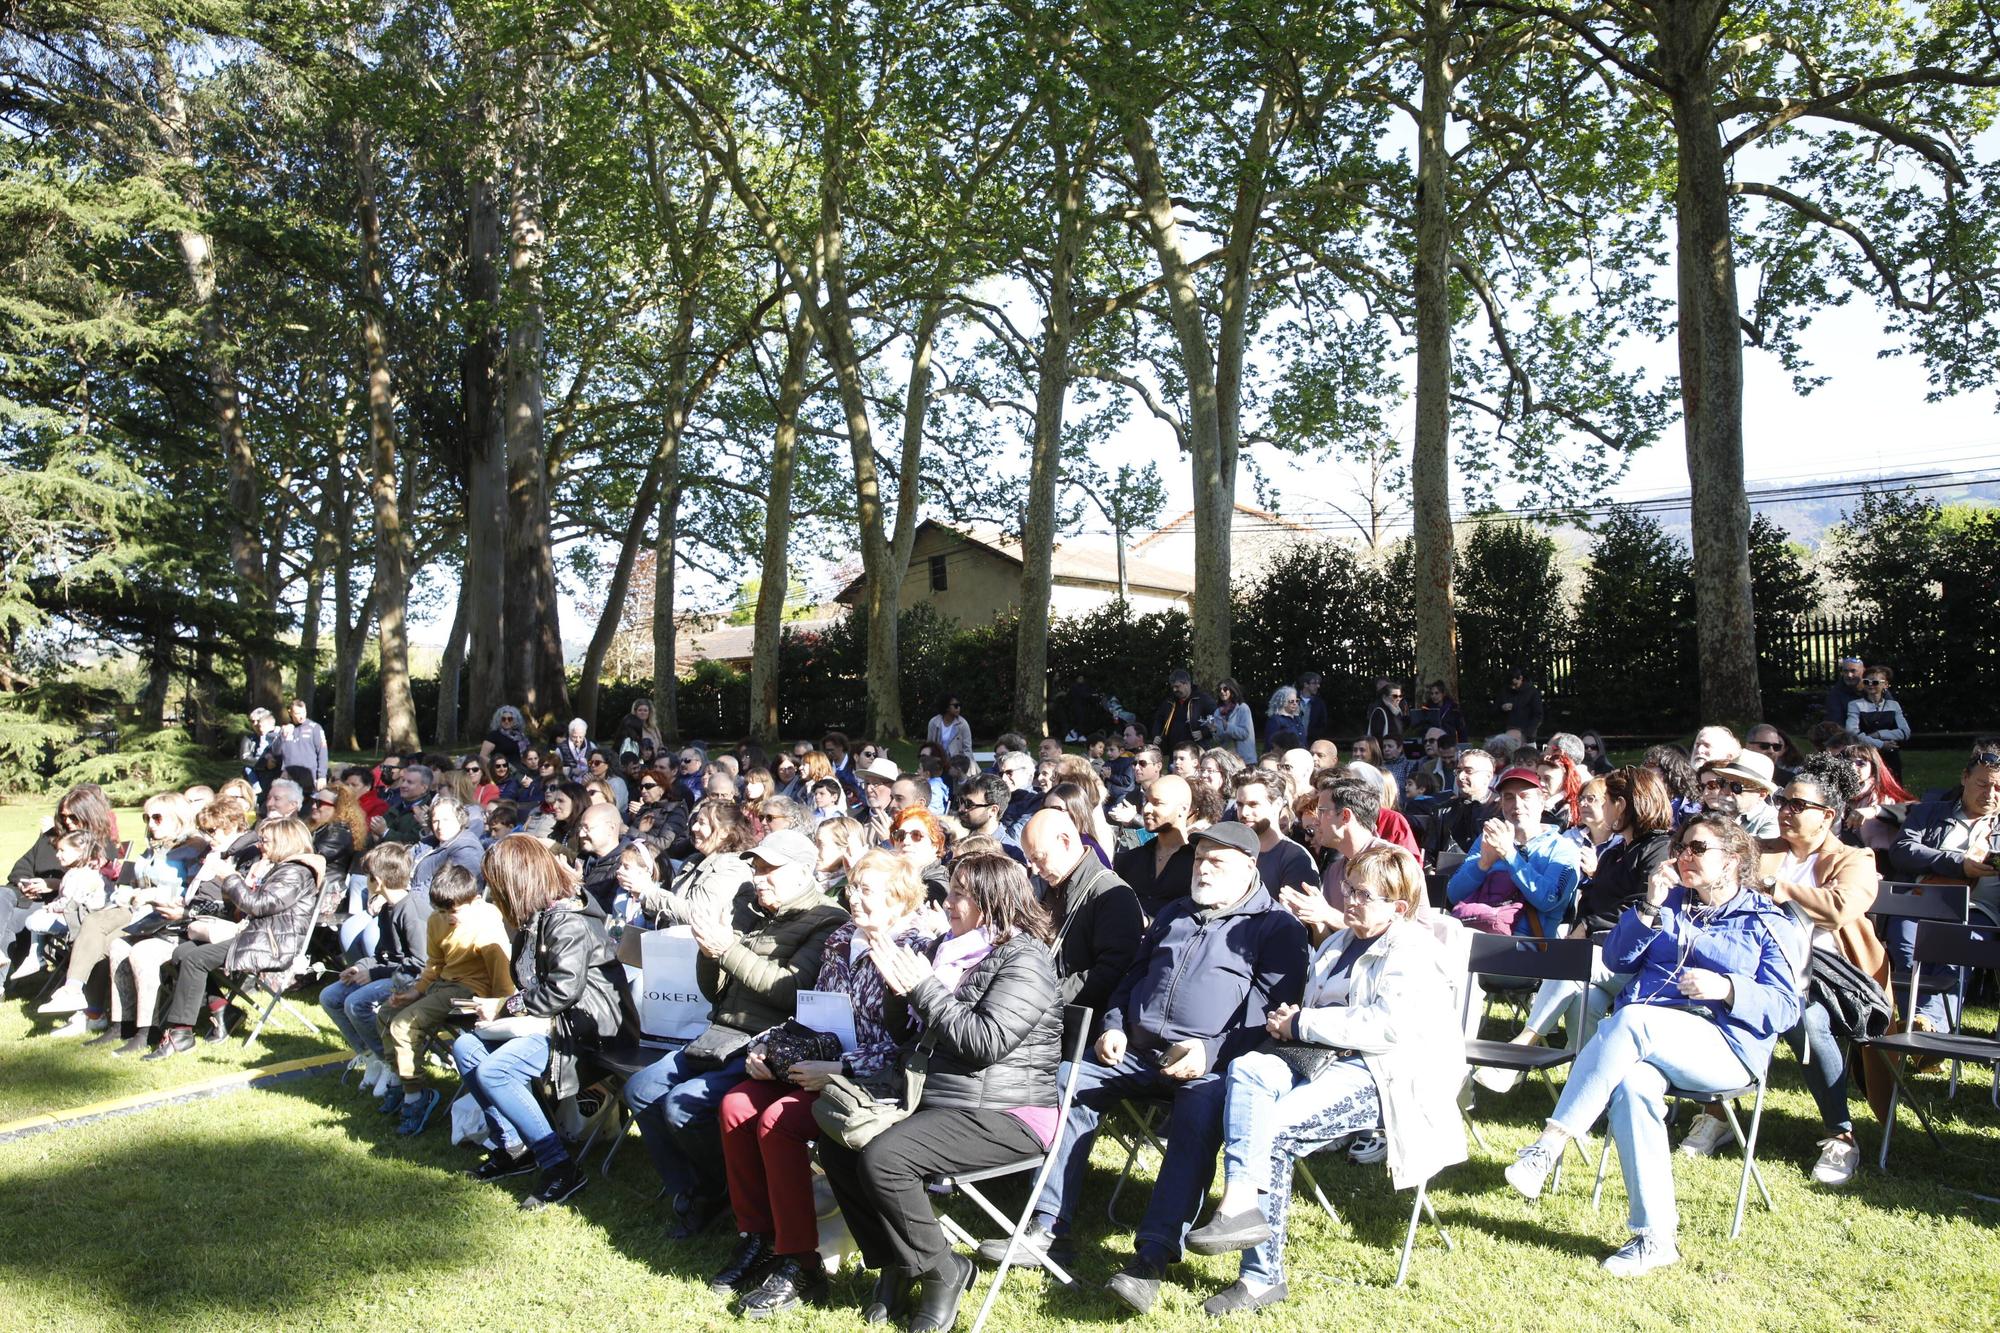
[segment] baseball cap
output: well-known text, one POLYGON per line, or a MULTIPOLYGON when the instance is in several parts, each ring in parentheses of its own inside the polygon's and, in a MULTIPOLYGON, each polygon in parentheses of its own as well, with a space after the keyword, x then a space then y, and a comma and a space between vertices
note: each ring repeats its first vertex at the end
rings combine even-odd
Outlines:
POLYGON ((1221 821, 1194 832, 1191 842, 1198 847, 1203 841, 1212 842, 1252 857, 1258 856, 1259 842, 1257 835, 1246 825, 1238 821, 1221 821))
POLYGON ((1503 789, 1510 782, 1521 781, 1537 787, 1541 787, 1541 776, 1535 769, 1524 766, 1513 766, 1504 771, 1495 784, 1495 790, 1503 789))
POLYGON ((752 859, 771 866, 801 865, 810 868, 817 868, 818 853, 813 841, 797 830, 785 829, 768 833, 750 853, 752 859))

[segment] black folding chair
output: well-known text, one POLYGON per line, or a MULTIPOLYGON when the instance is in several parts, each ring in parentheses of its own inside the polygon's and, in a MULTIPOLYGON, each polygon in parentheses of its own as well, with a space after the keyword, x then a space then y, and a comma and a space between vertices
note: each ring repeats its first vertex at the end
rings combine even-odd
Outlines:
MULTIPOLYGON (((1007 1246, 973 1325, 973 1333, 980 1333, 989 1317, 1048 1178, 1055 1165, 1055 1143, 1047 1150, 1006 1164, 963 1173, 934 1177, 930 1184, 964 1195, 1000 1226, 1007 1229, 1007 1246), (984 1182, 1030 1172, 1034 1177, 1019 1215, 1011 1218, 999 1210, 977 1187, 984 1182)), ((1055 1132, 1058 1140, 1068 1116, 1081 1063, 1087 1049, 1092 1022, 1092 1010, 1082 1006, 1066 1006, 1062 1017, 1070 1071, 1060 1091, 1055 1132)), ((940 1224, 953 1241, 975 1250, 980 1242, 948 1215, 940 1215, 940 1224)), ((1041 1262, 1064 1285, 1073 1285, 1074 1279, 1049 1256, 1041 1262)))
POLYGON ((311 930, 302 933, 297 949, 284 966, 267 972, 219 974, 219 985, 227 998, 240 1001, 257 1016, 245 1032, 244 1047, 252 1044, 275 1013, 281 1008, 316 1037, 319 1033, 319 1027, 289 999, 289 992, 297 986, 304 975, 304 965, 311 946, 311 930))
MULTIPOLYGON (((2000 938, 1986 928, 1924 920, 1917 927, 1914 954, 1915 963, 1907 983, 1907 1003, 1913 1012, 1924 966, 1929 965, 1983 968, 2000 967, 2000 938)), ((2000 1105, 2000 1026, 1993 1037, 1983 1038, 1960 1032, 1946 1034, 1915 1031, 1893 1032, 1861 1043, 1887 1054, 1920 1058, 1935 1057, 1993 1066, 1996 1105, 2000 1105)), ((1907 1091, 1900 1062, 1889 1061, 1893 1082, 1891 1099, 1885 1119, 1877 1169, 1885 1170, 1898 1107, 1907 1091)), ((1911 1095, 1908 1100, 1930 1140, 1943 1149, 1922 1101, 1911 1095)))
MULTIPOLYGON (((1965 884, 1943 884, 1885 881, 1879 885, 1876 901, 1868 913, 1878 921, 1897 919, 1963 925, 1970 921, 1970 886, 1965 884)), ((1943 994, 1954 1025, 1963 1018, 1966 976, 1962 969, 1951 983, 1911 989, 1912 975, 1899 969, 1892 960, 1890 986, 1891 1000, 1907 990, 1910 998, 1900 1015, 1904 1026, 1909 1026, 1923 994, 1943 994)), ((1947 1099, 1956 1096, 1960 1062, 1953 1060, 1947 1099)))
MULTIPOLYGON (((1539 1075, 1553 1098, 1560 1099, 1550 1072, 1571 1063, 1590 1037, 1589 991, 1594 962, 1593 947, 1588 939, 1557 938, 1541 942, 1544 947, 1533 947, 1520 937, 1469 932, 1466 998, 1469 1027, 1471 998, 1483 989, 1475 983, 1482 975, 1545 981, 1569 981, 1581 986, 1570 1022, 1571 1042, 1567 1048, 1468 1038, 1464 1046, 1468 1067, 1505 1069, 1521 1076, 1539 1075)), ((1488 1148, 1468 1112, 1466 1121, 1483 1149, 1488 1148)), ((1589 1164, 1590 1152, 1578 1140, 1570 1141, 1589 1164)), ((1559 1187, 1561 1167, 1559 1159, 1553 1184, 1559 1187)))

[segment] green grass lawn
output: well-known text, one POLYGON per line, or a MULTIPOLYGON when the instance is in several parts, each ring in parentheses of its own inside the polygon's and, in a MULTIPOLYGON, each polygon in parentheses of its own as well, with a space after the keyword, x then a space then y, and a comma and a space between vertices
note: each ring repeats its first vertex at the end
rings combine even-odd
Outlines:
MULTIPOLYGON (((0 1328, 399 1329, 711 1329, 738 1325, 701 1281, 726 1258, 726 1232, 679 1245, 662 1239, 653 1175, 635 1143, 568 1208, 527 1216, 514 1207, 529 1178, 481 1187, 463 1173, 476 1160, 435 1127, 415 1142, 398 1138, 358 1091, 322 1074, 14 1139, 0 1153, 0 1328)), ((1995 1272, 2000 1270, 2000 1210, 1946 1188, 2000 1182, 2000 1115, 1989 1105, 1986 1071, 1972 1073, 1944 1121, 1947 1155, 1934 1151, 1905 1112, 1889 1176, 1867 1167, 1848 1191, 1829 1194, 1806 1181, 1819 1129, 1789 1055, 1776 1064, 1760 1159, 1779 1212, 1752 1200, 1742 1240, 1726 1240, 1738 1161, 1675 1159, 1685 1262, 1632 1284, 1602 1277, 1595 1261, 1622 1240, 1623 1192, 1614 1167, 1601 1213, 1588 1208, 1588 1175, 1573 1157, 1560 1190, 1531 1205, 1507 1191, 1500 1172, 1551 1105, 1539 1085, 1485 1100, 1477 1113, 1495 1150, 1440 1175, 1433 1196, 1458 1249, 1448 1253, 1430 1227, 1421 1232, 1407 1288, 1389 1289, 1410 1196, 1391 1194, 1384 1171, 1328 1156, 1313 1165, 1344 1220, 1332 1224, 1305 1198, 1294 1202, 1289 1304, 1258 1317, 1262 1329, 1323 1329, 1360 1318, 1380 1327, 1532 1329, 1907 1328, 1991 1328, 1995 1272)), ((1122 1200, 1123 1227, 1105 1222, 1104 1203, 1120 1157, 1101 1141, 1079 1215, 1084 1285, 1065 1291, 1033 1272, 1010 1278, 994 1328, 1059 1329, 1119 1322, 1122 1309, 1100 1284, 1126 1256, 1144 1185, 1122 1200)), ((0 1034, 0 1089, 114 1065, 93 1094, 138 1087, 139 1070, 80 1050, 49 1056, 0 1034)), ((1205 1328, 1200 1301, 1234 1277, 1233 1259, 1194 1259, 1178 1269, 1148 1327, 1205 1328)), ((779 1328, 857 1329, 867 1279, 848 1273, 835 1279, 836 1308, 779 1320, 779 1328)), ((1862 1106, 1864 1147, 1872 1153, 1878 1133, 1862 1106)))

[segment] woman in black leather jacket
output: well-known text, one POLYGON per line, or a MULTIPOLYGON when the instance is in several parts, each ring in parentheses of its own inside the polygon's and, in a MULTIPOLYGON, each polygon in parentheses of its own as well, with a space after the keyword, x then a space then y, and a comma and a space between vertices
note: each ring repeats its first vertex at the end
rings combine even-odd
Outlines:
POLYGON ((540 1168, 540 1181, 520 1206, 531 1211, 569 1199, 586 1183, 536 1097, 533 1084, 546 1077, 557 1102, 578 1091, 578 1052, 611 1042, 619 1032, 621 1012, 617 986, 609 971, 618 963, 600 908, 579 890, 579 879, 537 838, 518 833, 501 839, 486 851, 481 867, 489 895, 513 932, 512 973, 517 989, 510 998, 474 1000, 480 1021, 453 1044, 452 1055, 466 1089, 481 1106, 497 1147, 472 1175, 490 1181, 540 1168))
POLYGON ((930 960, 888 941, 870 941, 871 954, 890 989, 906 998, 929 1057, 920 1108, 857 1153, 826 1137, 820 1143, 822 1165, 867 1266, 881 1271, 863 1315, 870 1323, 899 1318, 911 1304, 913 1283, 922 1283, 909 1328, 914 1333, 950 1329, 973 1275, 972 1261, 953 1252, 930 1206, 924 1179, 932 1174, 1006 1164, 1046 1151, 1053 1139, 1062 1032, 1060 992, 1050 948, 1051 925, 1019 863, 1000 855, 974 855, 954 864, 945 908, 953 932, 938 944, 930 960))

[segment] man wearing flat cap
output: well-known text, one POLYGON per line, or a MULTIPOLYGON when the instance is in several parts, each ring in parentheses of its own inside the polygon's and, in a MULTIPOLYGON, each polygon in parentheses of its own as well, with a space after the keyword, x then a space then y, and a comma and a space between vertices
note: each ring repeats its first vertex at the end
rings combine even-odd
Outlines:
POLYGON ((1166 905, 1141 940, 1136 964, 1110 996, 1103 1018, 1103 1032, 1077 1076, 1075 1098, 1056 1145, 1056 1164, 1037 1204, 1035 1218, 1016 1253, 1016 1262, 1037 1263, 1046 1255, 1065 1265, 1068 1226, 1100 1119, 1119 1101, 1138 1100, 1162 1104, 1165 1155, 1136 1238, 1136 1258, 1109 1281, 1108 1289, 1142 1314, 1153 1305, 1167 1265, 1181 1259, 1183 1239, 1209 1189, 1221 1143, 1226 1067, 1233 1058, 1263 1041, 1266 1010, 1301 999, 1308 950, 1305 929, 1295 916, 1277 907, 1258 874, 1258 835, 1242 823, 1224 820, 1193 834, 1195 861, 1191 895, 1166 905))

